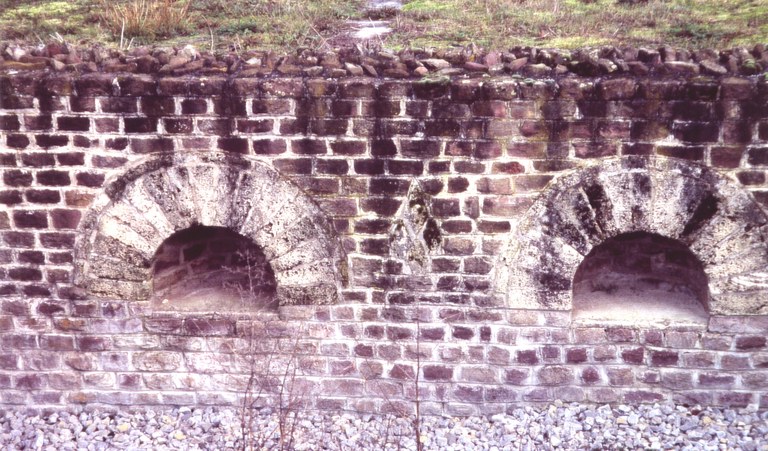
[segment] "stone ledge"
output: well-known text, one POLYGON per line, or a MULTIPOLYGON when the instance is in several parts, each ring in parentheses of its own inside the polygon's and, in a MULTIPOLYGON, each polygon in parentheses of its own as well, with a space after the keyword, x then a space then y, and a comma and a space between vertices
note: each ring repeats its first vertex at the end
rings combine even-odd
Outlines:
POLYGON ((42 71, 88 73, 129 73, 156 74, 161 76, 208 75, 227 75, 241 77, 292 76, 341 78, 358 75, 400 79, 430 77, 477 76, 511 74, 533 78, 565 76, 571 74, 588 77, 615 75, 681 77, 740 75, 745 76, 757 75, 768 69, 768 51, 762 43, 749 48, 735 48, 721 51, 676 49, 670 47, 640 48, 607 46, 574 50, 547 49, 517 46, 503 51, 485 51, 474 47, 431 50, 407 49, 396 53, 388 50, 364 52, 353 48, 343 48, 325 52, 315 52, 307 49, 297 50, 295 54, 281 55, 264 51, 248 51, 243 54, 214 54, 199 51, 190 45, 180 48, 140 47, 127 51, 108 49, 99 46, 79 47, 68 44, 38 47, 11 42, 0 42, 0 72, 19 72, 42 71))

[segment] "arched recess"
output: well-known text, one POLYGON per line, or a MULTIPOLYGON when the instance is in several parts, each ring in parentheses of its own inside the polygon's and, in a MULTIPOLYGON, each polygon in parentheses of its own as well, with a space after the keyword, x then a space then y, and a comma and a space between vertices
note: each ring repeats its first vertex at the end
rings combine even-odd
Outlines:
POLYGON ((295 185, 283 179, 275 170, 264 164, 238 155, 218 153, 194 153, 157 156, 130 169, 107 185, 103 195, 97 200, 81 225, 75 251, 75 283, 92 295, 135 300, 147 300, 151 295, 152 259, 163 241, 176 232, 198 225, 226 228, 249 239, 261 248, 274 273, 277 284, 276 294, 278 305, 324 304, 336 302, 339 289, 345 281, 343 252, 329 222, 319 207, 295 185))
POLYGON ((273 311, 276 307, 276 283, 274 274, 261 248, 249 239, 223 227, 196 225, 173 234, 163 242, 156 252, 152 265, 153 311, 169 311, 234 312, 273 311))
POLYGON ((702 264, 686 245, 676 240, 646 232, 628 232, 612 237, 593 247, 580 264, 573 278, 572 319, 580 322, 617 323, 643 325, 661 325, 673 323, 681 325, 705 325, 708 319, 709 283, 702 264))
POLYGON ((517 308, 572 309, 572 284, 577 267, 593 247, 617 235, 633 232, 648 232, 679 241, 688 247, 702 264, 709 283, 709 314, 768 314, 768 229, 766 215, 748 193, 736 183, 708 168, 675 159, 639 157, 633 156, 606 160, 557 179, 524 215, 514 238, 516 242, 509 257, 508 305, 517 308))

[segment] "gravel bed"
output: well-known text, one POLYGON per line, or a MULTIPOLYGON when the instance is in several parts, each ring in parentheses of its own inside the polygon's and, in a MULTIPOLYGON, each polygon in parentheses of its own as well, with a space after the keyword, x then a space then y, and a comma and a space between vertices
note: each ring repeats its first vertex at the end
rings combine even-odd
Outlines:
MULTIPOLYGON (((254 444, 253 449, 338 450, 416 450, 413 422, 406 418, 382 415, 325 414, 300 412, 282 420, 277 413, 263 412, 256 415, 248 436, 244 439, 240 412, 233 409, 193 409, 184 407, 171 410, 151 410, 129 413, 109 413, 96 411, 77 413, 58 412, 46 417, 28 416, 18 412, 6 412, 0 419, 0 446, 4 449, 62 450, 163 449, 243 449, 243 443, 254 444), (279 443, 281 425, 288 441, 279 443)), ((556 403, 545 408, 526 407, 490 417, 422 417, 421 435, 425 450, 537 450, 560 449, 768 450, 768 412, 675 406, 670 404, 633 406, 594 406, 556 403)))

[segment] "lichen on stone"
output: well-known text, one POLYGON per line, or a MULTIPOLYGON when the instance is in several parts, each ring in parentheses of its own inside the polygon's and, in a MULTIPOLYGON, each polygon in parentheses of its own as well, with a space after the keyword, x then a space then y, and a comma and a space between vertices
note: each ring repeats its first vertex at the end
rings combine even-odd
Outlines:
POLYGON ((437 221, 432 217, 429 206, 431 199, 418 182, 414 181, 411 186, 406 199, 400 210, 398 217, 394 220, 390 235, 390 252, 392 256, 407 262, 412 271, 419 272, 426 269, 430 254, 435 252, 440 246, 442 237, 437 221))

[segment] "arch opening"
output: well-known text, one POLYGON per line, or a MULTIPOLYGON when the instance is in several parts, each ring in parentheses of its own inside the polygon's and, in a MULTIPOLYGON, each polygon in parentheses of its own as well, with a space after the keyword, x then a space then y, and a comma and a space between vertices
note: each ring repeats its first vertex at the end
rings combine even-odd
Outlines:
POLYGON ((628 232, 606 240, 592 249, 577 268, 573 280, 573 320, 628 323, 688 323, 705 324, 707 320, 709 296, 708 280, 702 264, 689 248, 679 241, 649 232, 628 232))
MULTIPOLYGON (((263 163, 230 153, 165 153, 137 163, 109 183, 81 223, 75 247, 74 283, 90 295, 143 302, 156 300, 156 290, 162 292, 165 286, 154 287, 154 281, 163 279, 165 274, 155 274, 154 267, 157 252, 164 240, 176 232, 204 225, 222 228, 241 235, 249 243, 239 246, 245 248, 256 244, 270 267, 277 282, 275 299, 278 306, 336 303, 338 291, 347 281, 344 251, 331 223, 320 207, 297 186, 263 163)), ((218 304, 208 312, 222 310, 218 304)))
POLYGON ((747 191, 730 179, 708 168, 672 158, 627 156, 603 161, 558 177, 527 211, 518 226, 506 269, 508 284, 499 286, 507 293, 508 306, 519 308, 573 310, 574 278, 578 267, 595 247, 619 235, 637 232, 653 233, 683 243, 700 262, 707 280, 705 311, 712 315, 741 315, 764 314, 768 309, 764 300, 768 291, 768 251, 768 217, 747 191))
POLYGON ((152 302, 155 310, 220 312, 277 310, 276 294, 277 286, 274 272, 261 248, 247 238, 224 227, 195 225, 176 232, 163 241, 157 250, 152 261, 152 302))

